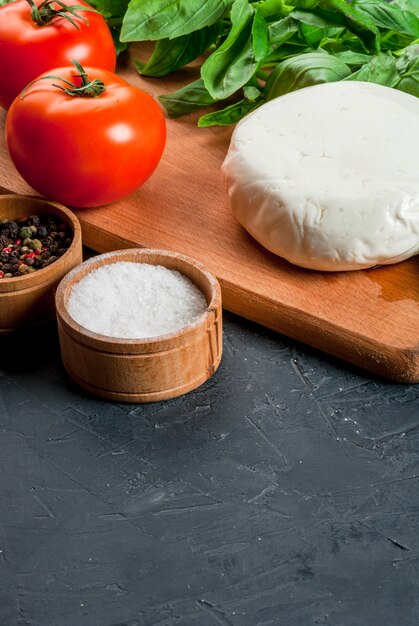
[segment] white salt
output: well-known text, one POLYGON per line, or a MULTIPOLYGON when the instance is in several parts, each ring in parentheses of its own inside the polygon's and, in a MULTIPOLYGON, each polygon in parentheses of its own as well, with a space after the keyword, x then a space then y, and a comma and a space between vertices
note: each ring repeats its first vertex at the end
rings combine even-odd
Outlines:
POLYGON ((93 332, 116 338, 149 338, 171 333, 199 320, 206 310, 208 304, 203 294, 190 279, 177 271, 145 263, 125 262, 116 262, 93 270, 73 286, 67 302, 68 312, 77 323, 93 332))

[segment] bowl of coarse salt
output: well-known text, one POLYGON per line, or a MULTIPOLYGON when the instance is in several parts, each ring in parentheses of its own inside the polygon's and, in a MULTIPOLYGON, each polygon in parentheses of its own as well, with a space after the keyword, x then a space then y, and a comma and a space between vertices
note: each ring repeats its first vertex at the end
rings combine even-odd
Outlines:
POLYGON ((66 371, 75 382, 93 394, 118 402, 147 402, 160 401, 179 396, 199 386, 213 374, 220 363, 222 352, 222 322, 221 291, 217 279, 199 263, 185 256, 176 253, 149 249, 127 249, 103 254, 88 260, 73 270, 61 281, 56 294, 56 310, 62 358, 66 371))

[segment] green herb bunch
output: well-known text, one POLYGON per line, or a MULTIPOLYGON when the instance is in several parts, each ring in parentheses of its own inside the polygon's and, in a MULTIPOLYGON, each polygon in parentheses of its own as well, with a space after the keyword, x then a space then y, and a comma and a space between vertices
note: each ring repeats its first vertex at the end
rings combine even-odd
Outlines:
POLYGON ((384 0, 292 0, 290 6, 283 0, 132 0, 91 0, 105 14, 121 49, 133 41, 156 41, 154 51, 147 63, 135 62, 140 74, 157 77, 166 75, 202 56, 201 78, 172 93, 159 97, 170 117, 176 117, 213 103, 222 103, 218 110, 202 116, 199 120, 199 126, 226 125, 234 123, 269 99, 313 84, 343 80, 358 80, 377 83, 398 89, 419 97, 419 0, 395 0, 389 3, 384 0))

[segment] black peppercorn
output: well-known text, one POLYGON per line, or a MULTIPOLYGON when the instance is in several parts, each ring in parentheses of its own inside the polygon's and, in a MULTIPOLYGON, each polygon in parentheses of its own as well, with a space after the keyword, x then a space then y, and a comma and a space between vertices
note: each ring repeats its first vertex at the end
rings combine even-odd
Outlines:
POLYGON ((17 238, 19 230, 19 228, 18 224, 14 221, 9 221, 8 224, 10 236, 13 238, 17 238))
POLYGON ((22 276, 40 269, 52 263, 64 254, 70 246, 73 238, 69 225, 62 223, 58 223, 54 217, 40 217, 35 214, 29 217, 16 220, 0 220, 0 279, 13 277, 22 276))
POLYGON ((28 217, 27 222, 29 226, 32 226, 39 227, 41 222, 40 217, 36 215, 32 215, 28 217))
POLYGON ((38 226, 37 234, 40 239, 42 239, 48 236, 48 229, 44 226, 38 226))

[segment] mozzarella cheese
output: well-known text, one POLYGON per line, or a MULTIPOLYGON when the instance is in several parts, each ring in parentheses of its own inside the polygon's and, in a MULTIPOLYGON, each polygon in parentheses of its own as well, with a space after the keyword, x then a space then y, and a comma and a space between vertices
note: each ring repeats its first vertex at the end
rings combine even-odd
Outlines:
POLYGON ((222 169, 232 209, 239 222, 263 246, 291 262, 306 268, 331 271, 354 270, 401 261, 419 252, 419 98, 393 89, 370 83, 349 81, 317 85, 284 95, 265 104, 241 121, 236 127, 222 169))

